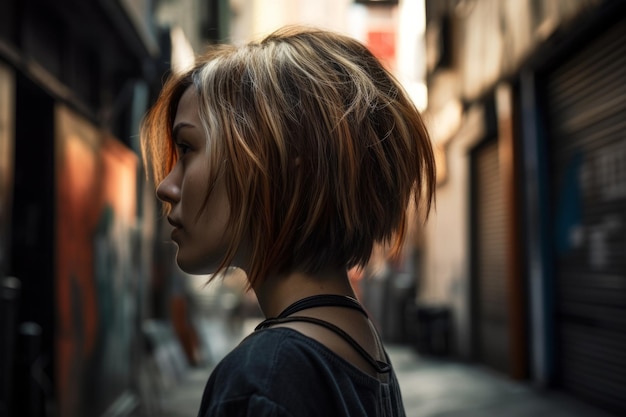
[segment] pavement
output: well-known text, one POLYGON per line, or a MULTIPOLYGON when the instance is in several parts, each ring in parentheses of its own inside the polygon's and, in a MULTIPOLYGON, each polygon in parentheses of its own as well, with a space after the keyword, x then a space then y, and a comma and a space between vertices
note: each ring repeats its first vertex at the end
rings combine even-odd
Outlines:
POLYGON ((403 397, 407 417, 489 417, 493 416, 522 417, 548 416, 553 417, 609 417, 609 415, 562 392, 539 390, 527 384, 512 380, 485 367, 448 360, 425 358, 419 355, 414 349, 404 346, 388 346, 387 348, 398 377, 403 397))
MULTIPOLYGON (((407 417, 489 417, 493 416, 524 417, 548 416, 553 417, 612 417, 605 413, 564 393, 539 390, 528 384, 514 381, 485 367, 448 360, 444 360, 422 357, 411 347, 396 345, 387 345, 386 347, 393 363, 402 391, 407 417)), ((209 364, 198 368, 189 368, 179 380, 160 391, 160 412, 150 413, 156 417, 196 417, 205 384, 213 367, 209 364)), ((212 335, 216 348, 212 351, 213 359, 207 363, 214 363, 238 341, 224 336, 225 332, 217 325, 208 325, 206 331, 212 335)), ((244 326, 244 335, 251 328, 244 326)))

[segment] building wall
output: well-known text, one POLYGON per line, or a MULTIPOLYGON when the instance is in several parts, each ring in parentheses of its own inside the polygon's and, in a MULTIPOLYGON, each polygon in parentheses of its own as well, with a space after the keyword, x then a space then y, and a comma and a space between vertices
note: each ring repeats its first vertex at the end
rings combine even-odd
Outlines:
POLYGON ((470 339, 470 225, 469 207, 470 203, 469 150, 484 137, 484 109, 478 104, 466 113, 459 130, 444 150, 445 154, 445 162, 447 166, 445 179, 437 189, 436 209, 431 215, 424 232, 424 263, 422 271, 423 281, 418 297, 421 302, 450 305, 454 319, 453 351, 463 357, 469 357, 471 352, 470 339))
POLYGON ((58 413, 63 416, 100 415, 111 409, 128 412, 141 402, 136 382, 146 353, 142 347, 140 322, 150 313, 145 307, 145 292, 150 280, 152 234, 155 224, 150 212, 154 206, 138 199, 145 187, 139 168, 137 128, 154 88, 162 79, 157 73, 159 48, 149 0, 133 3, 105 0, 90 4, 61 0, 57 2, 9 0, 3 3, 0 34, 0 280, 11 274, 21 281, 21 291, 13 307, 12 321, 7 323, 5 299, 0 300, 3 352, 0 362, 3 378, 0 388, 0 407, 11 415, 58 413), (9 344, 15 354, 11 357, 4 355, 9 344), (145 212, 148 223, 139 223, 145 212))
MULTIPOLYGON (((199 53, 206 47, 207 40, 202 35, 202 22, 199 18, 201 9, 200 1, 196 0, 177 0, 175 1, 159 1, 156 10, 156 18, 160 24, 165 27, 176 28, 174 27, 182 28, 193 50, 199 53)), ((205 6, 211 2, 203 2, 205 6)))
POLYGON ((427 17, 426 34, 428 73, 428 107, 425 112, 425 117, 437 154, 438 175, 437 206, 426 227, 425 251, 423 273, 425 281, 418 298, 451 305, 454 315, 453 337, 457 354, 468 358, 472 356, 471 301, 470 177, 469 152, 486 134, 488 119, 496 115, 478 111, 488 97, 493 97, 497 84, 515 79, 521 67, 555 31, 573 30, 568 25, 576 16, 599 5, 601 1, 586 0, 572 1, 537 2, 529 0, 502 2, 495 0, 479 0, 465 2, 427 1, 427 17))
POLYGON ((426 100, 425 96, 424 15, 424 4, 423 0, 401 1, 396 6, 368 6, 357 4, 352 0, 322 0, 314 2, 303 0, 231 0, 232 20, 231 24, 230 41, 239 44, 258 39, 285 25, 301 25, 332 30, 349 35, 365 43, 399 78, 415 100, 419 108, 424 108, 426 100))
POLYGON ((9 239, 11 219, 11 206, 13 190, 13 162, 14 132, 13 128, 14 120, 14 75, 12 70, 7 66, 0 63, 0 279, 4 276, 8 268, 9 246, 9 239))
POLYGON ((352 5, 352 0, 341 0, 333 1, 325 0, 313 2, 302 0, 231 0, 231 8, 233 12, 233 21, 231 33, 231 39, 233 43, 240 43, 260 38, 285 25, 302 24, 345 32, 349 30, 350 25, 348 15, 352 5))

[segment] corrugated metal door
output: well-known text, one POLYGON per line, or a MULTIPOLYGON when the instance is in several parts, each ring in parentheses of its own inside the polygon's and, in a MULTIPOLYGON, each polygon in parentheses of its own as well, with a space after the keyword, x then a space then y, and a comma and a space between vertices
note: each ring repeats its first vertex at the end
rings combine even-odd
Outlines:
POLYGON ((506 257, 507 238, 506 231, 506 214, 499 160, 498 142, 494 140, 474 151, 474 170, 474 252, 474 303, 476 334, 476 344, 478 359, 492 367, 505 373, 510 373, 509 339, 509 321, 507 300, 506 257))
POLYGON ((551 188, 553 215, 556 334, 557 345, 556 360, 559 381, 565 389, 622 415, 626 415, 626 22, 622 20, 579 51, 547 77, 550 158, 552 177, 551 188))

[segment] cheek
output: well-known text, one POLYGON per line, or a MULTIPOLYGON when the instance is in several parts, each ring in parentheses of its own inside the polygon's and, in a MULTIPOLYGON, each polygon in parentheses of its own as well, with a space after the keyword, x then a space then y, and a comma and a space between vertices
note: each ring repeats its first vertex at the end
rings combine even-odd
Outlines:
POLYGON ((205 205, 208 179, 205 170, 198 163, 194 163, 189 167, 187 168, 181 186, 182 203, 186 212, 185 215, 192 219, 198 219, 198 217, 205 209, 205 205))
POLYGON ((190 216, 195 216, 193 235, 196 242, 205 251, 212 252, 210 251, 220 250, 231 243, 231 235, 227 230, 230 217, 230 212, 231 208, 223 184, 217 183, 207 201, 204 197, 205 189, 199 189, 187 208, 190 216))
POLYGON ((218 240, 223 240, 230 237, 227 234, 227 228, 230 217, 230 206, 227 201, 221 200, 216 201, 211 197, 204 208, 202 208, 202 228, 209 233, 210 238, 218 240))

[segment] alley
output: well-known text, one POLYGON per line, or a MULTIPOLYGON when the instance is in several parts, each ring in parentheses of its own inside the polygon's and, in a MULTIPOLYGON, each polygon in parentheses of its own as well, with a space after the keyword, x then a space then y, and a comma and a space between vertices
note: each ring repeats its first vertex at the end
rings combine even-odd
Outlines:
MULTIPOLYGON (((96 0, 0 0, 0 417, 195 417, 210 371, 262 318, 256 290, 280 271, 297 278, 311 266, 326 281, 326 266, 346 268, 354 294, 380 331, 397 373, 408 417, 590 417, 626 416, 626 25, 626 0, 96 0), (334 60, 322 59, 320 70, 299 77, 282 65, 261 65, 274 88, 269 96, 255 80, 258 71, 223 70, 233 88, 186 87, 195 63, 205 62, 193 77, 219 84, 222 78, 207 61, 242 44, 263 50, 261 40, 283 26, 326 29, 352 38, 370 51, 367 60, 399 81, 334 91, 352 81, 334 60), (201 128, 177 137, 179 95, 195 89, 200 98, 201 128), (199 171, 216 180, 182 194, 182 186, 201 182, 184 180, 156 196, 162 177, 178 179, 199 171), (394 190, 408 171, 419 203, 402 214, 386 210, 409 201, 394 190), (364 135, 355 132, 370 122, 392 115, 397 104, 412 115, 401 122, 376 122, 364 135), (316 122, 321 110, 306 107, 328 93, 336 96, 336 108, 316 122), (204 254, 227 245, 223 278, 204 254), (179 255, 197 243, 199 268, 187 268, 179 255), (218 233, 188 213, 204 193, 205 207, 197 214, 225 233, 218 233), (282 85, 291 79, 317 85, 322 76, 337 77, 316 89, 282 85), (207 159, 187 170, 187 152, 207 159), (362 254, 331 262, 321 259, 354 251, 362 254), (427 195, 425 176, 437 193, 431 207, 427 195), (419 161, 431 161, 437 168, 415 171, 419 161), (391 251, 395 237, 405 237, 400 251, 391 251), (175 94, 164 83, 184 79, 175 94), (246 262, 250 245, 260 266, 246 262), (221 98, 221 92, 243 94, 245 99, 221 98), (321 262, 302 262, 308 249, 321 262), (278 247, 285 235, 293 236, 295 244, 278 247), (367 93, 384 85, 382 99, 367 93), (409 151, 398 148, 417 141, 423 144, 409 151), (291 103, 284 111, 266 103, 291 103), (383 233, 386 224, 407 227, 383 233), (325 242, 343 241, 339 252, 325 242), (344 123, 355 108, 356 121, 344 123), (256 204, 276 198, 265 209, 256 204), (178 238, 190 234, 190 246, 178 238), (388 190, 373 194, 383 182, 388 190), (319 232, 319 240, 302 237, 319 232)), ((285 299, 306 293, 299 284, 285 299)), ((343 270, 336 272, 348 293, 343 270)))
MULTIPOLYGON (((527 384, 515 382, 484 367, 447 360, 421 357, 412 347, 397 345, 388 345, 387 349, 395 368, 402 390, 407 417, 487 417, 496 416, 519 417, 541 416, 560 417, 610 417, 610 415, 578 401, 570 396, 553 391, 547 392, 536 390, 527 384)), ((178 383, 173 384, 162 393, 161 416, 168 417, 196 417, 204 386, 211 370, 211 366, 207 366, 188 370, 178 383)), ((206 322, 206 333, 215 343, 214 360, 233 346, 238 340, 226 337, 228 333, 220 323, 206 322)), ((244 334, 253 327, 252 320, 244 326, 244 334)), ((139 415, 135 417, 149 417, 139 415)))
POLYGON ((543 393, 521 383, 515 382, 501 375, 482 367, 442 360, 434 360, 421 357, 411 348, 396 346, 390 346, 389 350, 402 388, 407 417, 489 417, 493 416, 522 417, 539 416, 562 417, 609 417, 605 413, 581 403, 569 396, 553 392, 543 393))

